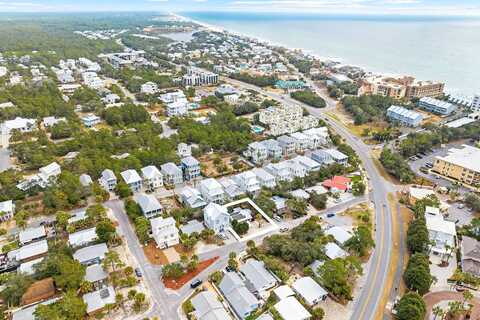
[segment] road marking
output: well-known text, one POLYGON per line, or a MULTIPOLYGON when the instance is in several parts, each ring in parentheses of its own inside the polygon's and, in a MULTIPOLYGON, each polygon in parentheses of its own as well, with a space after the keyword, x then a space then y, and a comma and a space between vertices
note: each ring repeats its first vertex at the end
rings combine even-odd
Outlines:
MULTIPOLYGON (((375 288, 375 282, 376 282, 379 271, 381 265, 381 261, 380 256, 383 251, 384 241, 383 242, 384 236, 384 228, 381 228, 381 238, 379 251, 378 251, 380 254, 377 259, 377 263, 375 267, 375 271, 373 277, 374 277, 370 287, 369 288, 369 292, 367 296, 366 303, 363 304, 360 314, 359 319, 363 319, 366 310, 365 310, 370 301, 374 291, 376 292, 377 288, 375 288)), ((385 213, 384 208, 382 208, 380 213, 384 214, 385 213)))

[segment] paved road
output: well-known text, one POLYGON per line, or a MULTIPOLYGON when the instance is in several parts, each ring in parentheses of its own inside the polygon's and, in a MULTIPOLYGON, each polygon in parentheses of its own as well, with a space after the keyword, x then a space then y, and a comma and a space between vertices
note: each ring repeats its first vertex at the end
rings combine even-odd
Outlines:
MULTIPOLYGON (((284 95, 270 92, 258 87, 227 78, 221 78, 225 81, 237 86, 257 91, 271 98, 290 104, 295 104, 300 105, 308 110, 310 114, 318 117, 328 122, 334 130, 344 138, 347 144, 351 146, 358 154, 370 178, 370 186, 373 191, 371 195, 371 199, 375 204, 375 217, 376 223, 375 240, 376 246, 370 261, 366 283, 368 284, 362 290, 360 295, 356 301, 351 319, 366 320, 374 319, 377 308, 381 298, 381 289, 385 288, 390 260, 391 251, 393 247, 392 234, 392 213, 388 204, 388 193, 395 191, 395 187, 381 176, 370 155, 371 149, 359 139, 351 133, 340 123, 336 122, 336 120, 324 113, 323 109, 316 109, 292 99, 288 95, 284 95)), ((322 95, 327 104, 327 108, 333 108, 336 102, 328 97, 322 95)), ((318 94, 322 94, 320 90, 316 90, 318 94)))
MULTIPOLYGON (((188 284, 175 291, 165 288, 161 280, 161 266, 153 265, 147 259, 130 223, 121 200, 112 200, 105 203, 105 206, 111 209, 119 223, 119 231, 121 235, 126 241, 130 251, 133 255, 138 264, 138 266, 142 271, 145 282, 151 294, 152 304, 149 310, 144 314, 138 316, 138 320, 147 317, 159 316, 163 320, 181 319, 180 308, 182 303, 192 292, 188 284)), ((220 270, 226 267, 229 253, 233 251, 239 253, 246 249, 246 242, 235 242, 204 253, 199 254, 200 261, 215 257, 220 257, 217 261, 195 278, 205 281, 209 274, 216 270, 220 270)), ((333 213, 339 213, 344 211, 348 208, 359 204, 367 200, 365 196, 361 196, 350 200, 325 210, 315 213, 320 216, 325 216, 326 212, 333 213)), ((308 216, 293 220, 288 220, 278 223, 281 228, 286 227, 290 229, 303 223, 308 217, 308 216)), ((277 232, 277 230, 266 234, 263 234, 253 239, 256 243, 260 243, 265 237, 277 232)))
POLYGON ((7 170, 12 167, 12 164, 10 156, 10 152, 9 150, 4 148, 0 148, 0 172, 6 171, 7 170))

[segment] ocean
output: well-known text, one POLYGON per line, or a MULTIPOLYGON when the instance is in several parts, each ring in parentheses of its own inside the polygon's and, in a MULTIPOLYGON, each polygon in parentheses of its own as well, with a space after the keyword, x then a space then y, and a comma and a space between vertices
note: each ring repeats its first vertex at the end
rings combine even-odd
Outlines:
POLYGON ((306 52, 345 63, 362 67, 368 71, 396 75, 411 75, 423 80, 436 80, 445 82, 447 92, 460 96, 468 97, 480 92, 480 18, 452 17, 377 16, 341 16, 313 14, 282 14, 219 12, 187 12, 180 15, 203 23, 264 40, 291 48, 301 48, 306 52))

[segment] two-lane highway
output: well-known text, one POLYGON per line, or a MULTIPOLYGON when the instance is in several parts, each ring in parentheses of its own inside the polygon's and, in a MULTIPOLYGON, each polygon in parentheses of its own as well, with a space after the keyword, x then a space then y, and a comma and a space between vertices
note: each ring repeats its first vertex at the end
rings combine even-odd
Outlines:
MULTIPOLYGON (((392 233, 392 213, 388 204, 388 194, 396 189, 390 182, 383 179, 373 161, 370 148, 354 135, 342 124, 338 122, 327 114, 322 109, 314 108, 293 99, 287 95, 283 95, 267 91, 262 88, 227 78, 222 78, 222 80, 231 84, 247 89, 254 90, 283 103, 300 105, 308 110, 310 114, 327 121, 334 130, 345 139, 346 143, 356 151, 366 170, 370 179, 370 186, 372 191, 370 200, 374 202, 375 206, 375 241, 376 245, 369 263, 367 278, 364 286, 359 297, 356 297, 355 305, 351 319, 358 320, 370 320, 374 319, 384 290, 387 284, 387 276, 390 264, 391 252, 393 248, 392 233)), ((327 108, 331 109, 335 106, 336 102, 328 97, 324 97, 327 103, 327 108)))

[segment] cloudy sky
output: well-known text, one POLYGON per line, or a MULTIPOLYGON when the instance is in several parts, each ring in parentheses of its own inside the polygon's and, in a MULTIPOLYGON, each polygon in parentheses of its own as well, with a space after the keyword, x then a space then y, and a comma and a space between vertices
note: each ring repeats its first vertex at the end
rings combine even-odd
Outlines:
POLYGON ((268 12, 276 11, 281 12, 336 13, 355 14, 417 14, 422 15, 426 14, 441 15, 480 15, 480 0, 0 0, 0 11, 7 12, 42 12, 53 11, 57 12, 88 11, 164 11, 172 12, 193 11, 235 11, 268 12))

